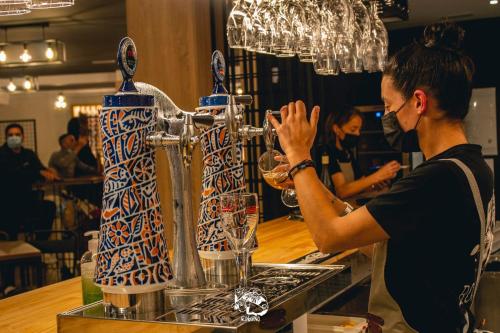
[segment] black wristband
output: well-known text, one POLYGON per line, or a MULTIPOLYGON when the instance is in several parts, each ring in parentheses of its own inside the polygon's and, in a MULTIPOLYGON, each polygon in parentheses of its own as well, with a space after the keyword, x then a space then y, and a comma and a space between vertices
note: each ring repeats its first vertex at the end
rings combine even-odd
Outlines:
POLYGON ((297 164, 289 170, 288 175, 288 176, 292 181, 293 179, 293 177, 300 171, 309 167, 313 167, 314 169, 315 165, 314 162, 311 160, 305 160, 297 164))

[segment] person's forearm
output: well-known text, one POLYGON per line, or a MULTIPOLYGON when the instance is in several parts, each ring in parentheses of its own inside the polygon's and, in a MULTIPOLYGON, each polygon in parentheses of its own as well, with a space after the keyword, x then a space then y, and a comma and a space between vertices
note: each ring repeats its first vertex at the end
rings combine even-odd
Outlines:
POLYGON ((369 176, 347 183, 335 188, 336 193, 340 198, 345 199, 358 194, 368 189, 373 185, 377 183, 373 176, 369 176))
POLYGON ((337 197, 331 192, 328 189, 321 181, 321 183, 323 191, 328 198, 328 200, 332 203, 334 208, 339 215, 342 216, 346 210, 347 204, 337 197))
POLYGON ((77 159, 77 168, 80 170, 85 173, 92 174, 97 174, 97 169, 86 164, 77 159))
POLYGON ((327 225, 334 222, 332 221, 342 215, 345 206, 338 199, 334 206, 331 201, 334 197, 329 191, 325 191, 323 183, 319 180, 313 168, 308 168, 297 173, 294 177, 294 182, 296 189, 301 212, 308 227, 315 243, 321 251, 335 235, 330 234, 327 225))

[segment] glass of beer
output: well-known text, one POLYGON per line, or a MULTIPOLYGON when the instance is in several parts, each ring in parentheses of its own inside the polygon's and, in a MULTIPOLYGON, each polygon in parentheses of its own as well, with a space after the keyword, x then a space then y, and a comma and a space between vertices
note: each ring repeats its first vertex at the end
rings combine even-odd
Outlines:
POLYGON ((282 190, 281 197, 283 204, 288 207, 293 208, 298 207, 298 202, 294 185, 288 176, 289 167, 289 163, 285 156, 278 151, 273 149, 265 152, 258 160, 258 167, 263 176, 264 180, 272 187, 279 190, 282 190))

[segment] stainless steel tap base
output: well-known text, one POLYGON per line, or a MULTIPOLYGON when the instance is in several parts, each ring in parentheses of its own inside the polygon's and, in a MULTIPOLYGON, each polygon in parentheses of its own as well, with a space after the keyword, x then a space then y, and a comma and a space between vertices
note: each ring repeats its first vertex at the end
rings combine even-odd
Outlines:
MULTIPOLYGON (((201 256, 201 261, 203 269, 205 274, 205 278, 208 286, 212 288, 226 288, 227 286, 234 285, 238 283, 238 269, 236 265, 235 257, 227 258, 222 258, 214 259, 201 256)), ((251 259, 249 259, 249 271, 251 267, 251 259)))
POLYGON ((203 296, 195 295, 191 298, 177 299, 173 297, 165 297, 166 303, 160 306, 157 310, 145 315, 134 313, 127 315, 108 315, 100 301, 58 315, 58 333, 77 333, 81 332, 92 333, 115 332, 174 332, 263 333, 276 332, 304 314, 315 310, 333 298, 352 286, 351 270, 344 266, 334 265, 260 264, 253 265, 249 280, 253 288, 257 288, 265 298, 269 311, 257 321, 245 319, 245 309, 235 309, 235 286, 203 296))
MULTIPOLYGON (((164 310, 168 303, 162 290, 152 292, 136 294, 119 294, 103 293, 103 302, 105 313, 111 317, 118 318, 129 319, 136 318, 137 315, 148 318, 148 314, 156 312, 159 310, 164 310)), ((150 317, 154 319, 154 315, 150 317)))

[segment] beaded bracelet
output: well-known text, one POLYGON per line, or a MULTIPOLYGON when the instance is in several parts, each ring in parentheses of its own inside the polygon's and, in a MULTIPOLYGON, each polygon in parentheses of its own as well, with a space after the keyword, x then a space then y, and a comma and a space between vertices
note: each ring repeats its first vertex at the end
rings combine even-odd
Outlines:
POLYGON ((314 169, 315 165, 314 162, 311 160, 305 160, 297 164, 289 170, 288 175, 288 176, 292 181, 293 179, 293 177, 300 171, 309 167, 313 167, 314 169))

